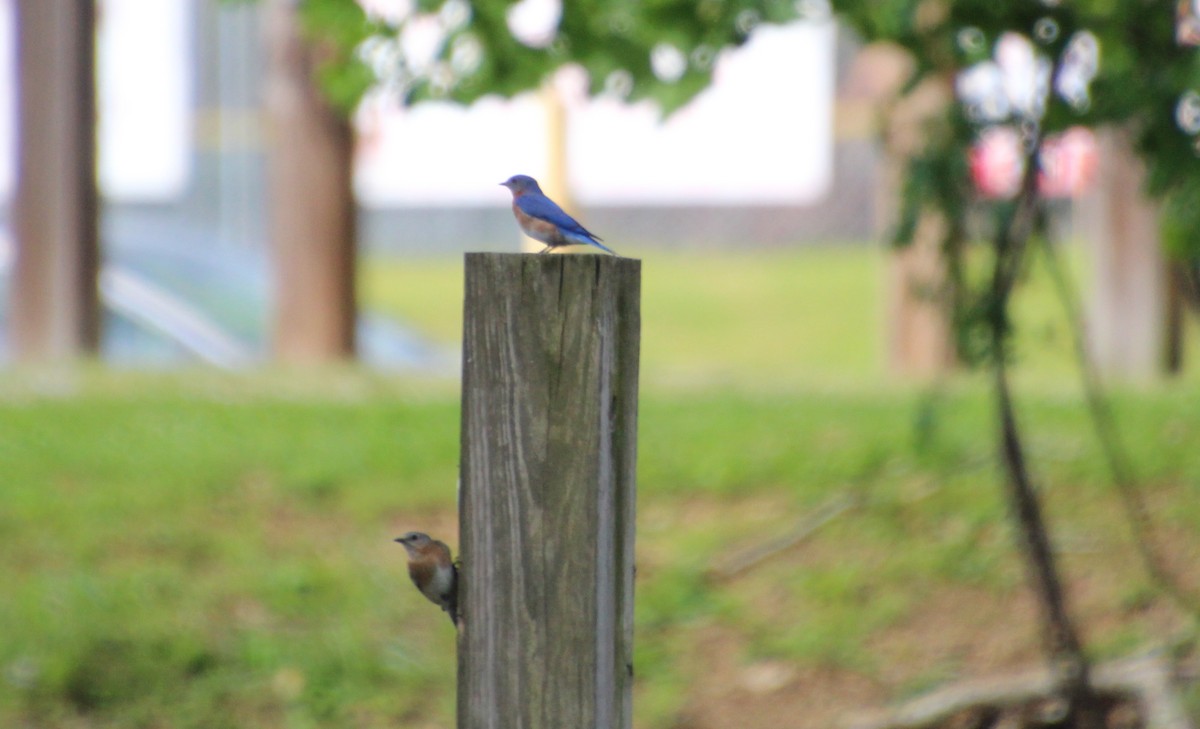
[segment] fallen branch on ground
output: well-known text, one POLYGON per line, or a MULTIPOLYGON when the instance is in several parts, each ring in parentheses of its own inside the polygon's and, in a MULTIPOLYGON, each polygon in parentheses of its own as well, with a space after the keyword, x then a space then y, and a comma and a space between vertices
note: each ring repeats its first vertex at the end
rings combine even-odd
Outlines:
MULTIPOLYGON (((1015 709, 1029 703, 1053 698, 1057 683, 1049 669, 1040 669, 1009 676, 959 682, 914 699, 895 708, 854 716, 844 723, 845 729, 932 729, 965 712, 992 713, 1015 709)), ((1137 700, 1146 729, 1195 729, 1174 690, 1174 675, 1169 661, 1161 656, 1154 657, 1127 659, 1096 666, 1091 673, 1092 689, 1100 694, 1124 696, 1137 700)))

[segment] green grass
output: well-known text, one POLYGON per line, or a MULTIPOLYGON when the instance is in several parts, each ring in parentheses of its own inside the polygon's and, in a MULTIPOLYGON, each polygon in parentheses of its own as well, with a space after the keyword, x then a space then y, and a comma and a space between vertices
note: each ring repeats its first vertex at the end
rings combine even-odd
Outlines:
POLYGON ((337 725, 396 722, 398 712, 428 707, 453 658, 431 650, 436 633, 411 601, 404 600, 394 546, 385 539, 418 514, 453 502, 457 416, 451 403, 378 402, 370 384, 362 397, 307 400, 216 396, 169 384, 148 387, 140 377, 116 385, 108 377, 101 393, 7 403, 3 408, 0 458, 5 464, 5 504, 0 519, 10 591, 0 599, 0 623, 22 629, 5 632, 0 661, 26 677, 0 692, 0 725, 15 726, 14 711, 41 726, 56 726, 82 713, 105 725, 237 726, 282 725, 293 715, 324 725, 337 725), (421 630, 402 638, 404 620, 412 614, 421 630), (399 688, 400 708, 390 698, 399 688))
MULTIPOLYGON (((647 254, 643 261, 643 369, 654 379, 687 385, 765 377, 784 377, 794 381, 809 375, 844 380, 882 375, 882 338, 874 336, 882 326, 882 261, 877 251, 853 248, 720 255, 647 254)), ((461 339, 462 277, 461 260, 430 259, 414 261, 379 260, 371 262, 360 274, 364 298, 384 311, 407 319, 432 339, 453 344, 461 339)))
MULTIPOLYGON (((830 386, 858 388, 868 383, 887 380, 885 342, 888 252, 877 247, 856 245, 728 253, 646 252, 643 258, 643 379, 649 384, 676 387, 734 385, 765 388, 830 386)), ((432 340, 455 346, 460 342, 462 319, 462 261, 438 258, 410 260, 378 259, 365 265, 360 275, 363 297, 375 307, 408 321, 432 340)), ((1025 377, 1055 389, 1075 382, 1075 367, 1069 328, 1041 258, 1037 257, 1027 278, 1014 295, 1018 362, 1025 377)), ((1186 362, 1200 360, 1200 325, 1191 317, 1186 362)), ((1074 252, 1067 260, 1077 279, 1087 264, 1082 255, 1074 252)), ((1188 376, 1195 382, 1200 368, 1192 367, 1188 376)))
MULTIPOLYGON (((408 585, 394 534, 417 527, 453 537, 458 453, 457 382, 410 380, 345 368, 302 372, 144 374, 65 369, 45 373, 9 372, 0 383, 0 575, 0 727, 452 727, 455 638, 447 620, 408 585)), ((989 397, 980 376, 951 377, 936 394, 888 379, 881 364, 883 259, 877 251, 854 249, 711 255, 647 255, 644 273, 644 387, 640 406, 636 722, 646 729, 679 725, 684 709, 706 699, 706 680, 738 681, 714 667, 778 659, 820 677, 852 676, 882 700, 961 675, 1037 659, 1036 633, 997 482, 989 397), (807 540, 731 582, 711 579, 712 567, 789 530, 827 500, 846 494, 859 504, 807 540), (977 647, 998 632, 1012 652, 977 647)), ((1045 283, 1035 278, 1020 324, 1031 353, 1021 362, 1020 404, 1032 460, 1094 652, 1109 657, 1162 638, 1181 622, 1141 574, 1073 381, 1063 337, 1029 338, 1056 326, 1045 283)), ((1183 380, 1117 392, 1115 411, 1173 563, 1192 579, 1200 541, 1200 458, 1200 388, 1193 369, 1183 380)), ((362 273, 367 299, 410 320, 430 338, 453 345, 461 334, 461 263, 456 261, 371 262, 362 273)))
MULTIPOLYGON (((10 379, 0 406, 0 458, 5 466, 0 624, 18 628, 0 633, 0 725, 69 726, 341 726, 452 725, 453 635, 443 616, 407 586, 400 555, 388 538, 409 527, 451 528, 457 460, 457 404, 454 395, 414 396, 409 388, 366 374, 340 373, 341 392, 331 393, 321 378, 269 375, 241 378, 91 374, 76 380, 69 395, 39 393, 10 379)), ((642 726, 667 726, 704 669, 689 658, 694 632, 716 625, 741 637, 745 660, 772 658, 875 675, 886 658, 872 649, 872 637, 920 614, 923 595, 954 585, 1001 597, 1020 587, 991 459, 987 397, 972 385, 947 394, 925 439, 916 441, 912 426, 918 395, 908 392, 755 394, 727 390, 645 393, 641 413, 638 619, 639 715, 642 726), (858 496, 862 505, 824 529, 814 540, 730 584, 711 583, 706 572, 731 554, 785 531, 811 509, 840 492, 858 496)), ((1026 401, 1036 466, 1063 531, 1097 542, 1103 551, 1075 566, 1090 575, 1129 548, 1078 404, 1067 397, 1026 401)), ((1200 504, 1189 491, 1200 479, 1200 464, 1185 444, 1200 442, 1200 409, 1193 389, 1165 389, 1122 396, 1117 403, 1140 472, 1148 476, 1163 525, 1193 534, 1200 528, 1200 504)), ((1156 624, 1132 616, 1104 652, 1150 640, 1156 624)), ((1140 583, 1136 570, 1125 566, 1120 595, 1140 583)))

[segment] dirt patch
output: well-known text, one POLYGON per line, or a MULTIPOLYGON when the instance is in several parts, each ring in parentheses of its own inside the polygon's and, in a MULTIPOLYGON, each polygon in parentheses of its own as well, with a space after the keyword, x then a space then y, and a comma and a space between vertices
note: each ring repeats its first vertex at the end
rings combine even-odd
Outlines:
MULTIPOLYGON (((1039 670, 1045 662, 1037 604, 1021 578, 1015 554, 1003 569, 1011 570, 1013 586, 1007 589, 939 582, 911 586, 913 603, 906 616, 893 624, 871 630, 863 640, 872 666, 861 669, 784 660, 749 661, 754 638, 738 624, 718 623, 679 628, 690 632, 685 660, 691 679, 687 697, 671 728, 676 729, 809 729, 843 726, 855 715, 894 704, 961 681, 1039 670)), ((1070 607, 1090 648, 1133 653, 1145 648, 1145 636, 1166 640, 1187 622, 1167 600, 1146 587, 1141 566, 1125 539, 1103 534, 1062 550, 1062 569, 1069 577, 1070 607)), ((795 596, 781 586, 787 575, 835 561, 876 564, 887 556, 845 537, 846 518, 832 530, 783 553, 741 579, 711 586, 715 589, 748 591, 755 595, 753 612, 770 624, 796 619, 795 596)), ((993 711, 965 710, 937 727, 993 726, 1016 727, 1041 720, 1056 710, 1055 702, 1039 699, 993 711)), ((770 512, 785 505, 764 500, 743 512, 737 504, 694 502, 676 516, 691 526, 710 519, 726 524, 760 520, 771 523, 770 512)), ((1127 695, 1112 693, 1105 700, 1108 727, 1133 727, 1143 725, 1135 704, 1127 695)), ((1164 546, 1179 553, 1195 552, 1196 534, 1163 534, 1164 546)))
POLYGON ((848 707, 866 707, 882 701, 885 695, 873 681, 853 672, 837 669, 795 665, 781 661, 745 663, 741 660, 742 639, 731 630, 715 625, 701 628, 688 661, 692 665, 703 665, 703 670, 697 672, 687 703, 674 724, 672 729, 719 729, 767 727, 835 727, 848 707))

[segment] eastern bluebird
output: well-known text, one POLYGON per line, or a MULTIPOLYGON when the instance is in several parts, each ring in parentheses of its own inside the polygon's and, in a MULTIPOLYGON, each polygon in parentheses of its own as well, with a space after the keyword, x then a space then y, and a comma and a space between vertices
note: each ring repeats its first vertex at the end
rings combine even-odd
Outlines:
POLYGON ((451 559, 451 553, 446 544, 420 532, 410 532, 394 540, 404 546, 408 555, 408 571, 413 582, 426 598, 443 609, 450 617, 453 623, 458 626, 457 600, 458 596, 458 568, 451 559))
POLYGON ((512 208, 519 226, 525 234, 545 244, 546 248, 539 252, 543 254, 556 247, 568 245, 591 245, 615 256, 616 252, 599 243, 600 238, 589 231, 561 209, 557 204, 543 194, 536 180, 526 175, 514 175, 501 184, 510 190, 513 196, 512 208))

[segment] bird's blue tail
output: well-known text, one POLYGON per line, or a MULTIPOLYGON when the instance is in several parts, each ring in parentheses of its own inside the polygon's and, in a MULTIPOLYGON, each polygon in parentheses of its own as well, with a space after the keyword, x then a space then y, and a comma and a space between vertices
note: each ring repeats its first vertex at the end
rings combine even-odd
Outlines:
POLYGON ((572 243, 594 246, 616 257, 621 257, 616 252, 601 243, 593 237, 589 237, 571 233, 565 235, 572 243))

